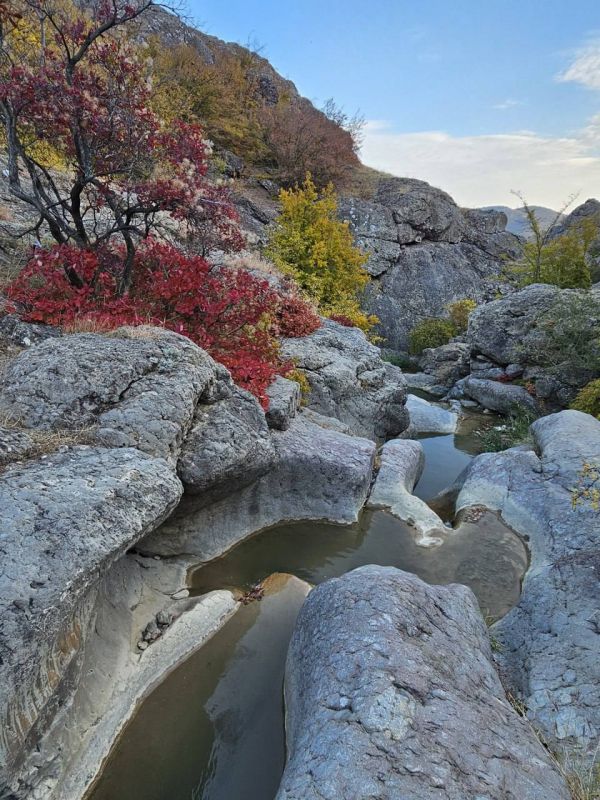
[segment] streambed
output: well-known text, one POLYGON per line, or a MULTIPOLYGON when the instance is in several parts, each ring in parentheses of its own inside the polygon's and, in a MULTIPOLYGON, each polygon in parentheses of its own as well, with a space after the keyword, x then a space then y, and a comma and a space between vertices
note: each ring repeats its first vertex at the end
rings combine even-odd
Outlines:
MULTIPOLYGON (((476 520, 463 522, 438 549, 417 547, 410 527, 383 511, 365 511, 355 525, 345 527, 324 523, 300 523, 278 526, 253 536, 219 559, 189 572, 190 593, 199 595, 221 587, 242 594, 273 573, 290 573, 296 578, 277 575, 267 580, 264 599, 241 606, 229 622, 204 646, 173 672, 146 698, 112 750, 103 771, 87 800, 206 800, 274 800, 285 759, 284 714, 282 688, 287 645, 307 587, 301 581, 316 584, 365 564, 391 565, 415 573, 430 583, 460 582, 472 587, 485 616, 496 620, 516 604, 529 557, 522 541, 494 514, 487 512, 476 520)), ((414 493, 427 500, 449 485, 481 448, 480 429, 491 424, 490 418, 471 417, 457 435, 423 437, 427 467, 414 493)))

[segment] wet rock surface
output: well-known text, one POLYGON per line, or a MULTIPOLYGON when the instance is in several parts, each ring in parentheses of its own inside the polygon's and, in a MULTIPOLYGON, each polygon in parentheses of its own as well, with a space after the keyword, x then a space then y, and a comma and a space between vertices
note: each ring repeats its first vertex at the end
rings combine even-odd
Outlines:
POLYGON ((381 360, 380 350, 369 342, 363 332, 358 329, 345 327, 331 320, 324 320, 321 328, 309 336, 282 340, 282 356, 293 361, 307 376, 311 389, 306 401, 307 408, 327 417, 334 417, 347 425, 354 435, 372 438, 383 438, 396 436, 408 426, 408 415, 404 407, 406 394, 403 376, 400 369, 381 360))
POLYGON ((509 706, 493 664, 488 634, 471 591, 463 586, 431 587, 414 576, 396 569, 368 566, 320 585, 311 592, 299 615, 288 654, 286 682, 288 759, 276 800, 342 799, 415 797, 420 800, 473 798, 537 800, 568 800, 568 790, 549 757, 525 721, 509 706))
POLYGON ((499 453, 482 454, 473 461, 457 501, 457 509, 481 506, 500 511, 504 520, 527 540, 531 553, 531 565, 524 582, 522 597, 517 607, 493 627, 500 647, 496 657, 508 687, 524 702, 528 716, 555 750, 575 748, 593 754, 600 735, 600 631, 597 620, 600 603, 600 529, 597 512, 585 502, 573 508, 573 492, 585 463, 600 464, 600 421, 578 411, 565 411, 538 419, 532 426, 535 450, 514 449, 499 453))

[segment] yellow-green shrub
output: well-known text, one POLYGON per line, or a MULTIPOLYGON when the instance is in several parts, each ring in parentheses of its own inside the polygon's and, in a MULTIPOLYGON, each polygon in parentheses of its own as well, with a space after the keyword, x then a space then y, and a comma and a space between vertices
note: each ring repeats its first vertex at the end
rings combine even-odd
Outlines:
POLYGON ((318 307, 322 314, 356 326, 367 332, 378 319, 364 313, 359 306, 359 296, 370 278, 363 267, 368 256, 355 245, 348 224, 337 219, 337 196, 331 184, 319 193, 309 174, 302 185, 279 193, 283 210, 274 229, 266 252, 281 272, 294 278, 304 292, 318 307))
POLYGON ((477 303, 473 300, 468 298, 464 298, 448 305, 448 310, 451 322, 455 325, 456 332, 461 333, 467 331, 469 317, 470 313, 477 307, 477 303))
POLYGON ((449 320, 437 318, 430 318, 423 320, 413 327, 410 333, 409 340, 410 343, 409 348, 411 353, 417 355, 421 354, 426 348, 434 348, 445 344, 456 335, 457 331, 453 323, 449 320))
POLYGON ((600 378, 592 381, 582 388, 575 399, 571 404, 571 408, 577 410, 590 414, 600 419, 600 378))
POLYGON ((285 374, 286 378, 295 382, 299 385, 301 393, 301 404, 304 405, 308 402, 308 398, 311 392, 311 386, 309 380, 304 371, 296 367, 285 374))

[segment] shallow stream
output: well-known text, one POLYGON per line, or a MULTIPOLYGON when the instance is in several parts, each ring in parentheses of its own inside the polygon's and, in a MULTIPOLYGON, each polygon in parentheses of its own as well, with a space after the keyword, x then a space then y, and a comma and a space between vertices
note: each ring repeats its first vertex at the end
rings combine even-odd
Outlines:
MULTIPOLYGON (((277 574, 267 581, 264 599, 243 605, 210 641, 164 679, 142 703, 115 746, 88 800, 266 800, 274 800, 284 764, 285 749, 282 687, 286 653, 294 622, 305 595, 302 582, 277 574)), ((228 587, 241 595, 274 573, 288 573, 314 585, 365 564, 391 565, 414 573, 430 583, 460 582, 472 588, 486 617, 497 620, 517 603, 528 558, 523 542, 491 512, 471 522, 463 522, 439 548, 419 548, 409 527, 384 511, 365 511, 355 525, 345 527, 324 523, 298 523, 278 526, 253 536, 219 559, 190 571, 189 584, 192 595, 228 587)), ((422 438, 427 465, 415 493, 427 501, 451 484, 482 446, 478 431, 490 425, 490 418, 472 414, 456 435, 422 438)))

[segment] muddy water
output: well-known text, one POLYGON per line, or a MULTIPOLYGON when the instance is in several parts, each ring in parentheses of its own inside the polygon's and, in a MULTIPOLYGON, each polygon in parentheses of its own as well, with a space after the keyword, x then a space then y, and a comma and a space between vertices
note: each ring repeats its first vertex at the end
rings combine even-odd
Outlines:
MULTIPOLYGON (((304 588, 297 578, 269 580, 265 598, 242 607, 217 635, 164 680, 142 704, 122 734, 88 800, 266 800, 274 799, 284 764, 284 724, 282 690, 285 655, 297 613, 304 599, 304 588)), ((273 572, 287 572, 315 584, 367 563, 395 566, 417 574, 430 583, 462 582, 472 588, 486 617, 500 617, 518 602, 521 579, 528 563, 524 544, 494 515, 488 512, 478 520, 461 524, 438 549, 418 548, 409 527, 382 511, 364 513, 357 524, 346 528, 318 522, 280 526, 256 535, 221 558, 189 574, 192 593, 201 594, 216 588, 232 588, 241 594, 273 572)), ((470 418, 457 435, 422 438, 427 465, 415 493, 427 500, 451 484, 482 446, 478 431, 492 422, 489 418, 470 418)))
POLYGON ((99 780, 89 795, 89 800, 245 800, 271 800, 275 796, 284 764, 284 741, 283 676, 286 651, 296 617, 305 596, 305 586, 290 576, 274 576, 262 600, 240 608, 219 632, 183 664, 168 675, 143 703, 114 748, 99 780))

